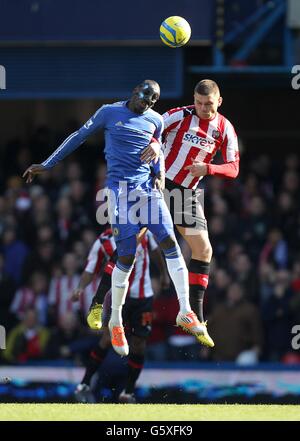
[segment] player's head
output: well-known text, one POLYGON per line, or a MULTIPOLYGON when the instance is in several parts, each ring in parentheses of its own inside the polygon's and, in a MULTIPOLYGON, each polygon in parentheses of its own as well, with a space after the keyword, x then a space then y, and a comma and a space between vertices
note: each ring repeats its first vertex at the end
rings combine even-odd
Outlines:
POLYGON ((135 87, 132 93, 129 103, 131 109, 136 113, 142 114, 143 113, 150 108, 154 106, 154 105, 158 100, 160 96, 160 89, 159 85, 156 81, 152 80, 145 80, 135 87))
POLYGON ((218 108, 222 103, 222 98, 220 95, 220 91, 217 83, 209 79, 205 79, 197 83, 194 90, 194 101, 196 112, 199 117, 203 119, 210 119, 214 118, 218 110, 218 108))

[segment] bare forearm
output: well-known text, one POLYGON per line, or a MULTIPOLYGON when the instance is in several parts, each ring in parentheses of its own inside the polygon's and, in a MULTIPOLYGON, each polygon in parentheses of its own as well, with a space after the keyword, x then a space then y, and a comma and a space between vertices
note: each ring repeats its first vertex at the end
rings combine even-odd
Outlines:
POLYGON ((92 281, 94 277, 94 274, 86 271, 84 271, 81 276, 81 278, 79 283, 78 288, 84 290, 92 281))

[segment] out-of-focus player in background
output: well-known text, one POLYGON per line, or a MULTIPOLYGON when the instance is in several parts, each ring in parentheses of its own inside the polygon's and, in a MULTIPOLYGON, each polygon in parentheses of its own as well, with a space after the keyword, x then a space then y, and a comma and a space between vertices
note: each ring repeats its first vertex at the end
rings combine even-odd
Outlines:
MULTIPOLYGON (((194 89, 194 105, 187 106, 171 109, 163 115, 165 128, 163 134, 164 141, 163 145, 165 161, 166 176, 165 181, 166 189, 170 191, 175 190, 180 191, 182 195, 182 205, 178 206, 170 200, 170 210, 174 224, 179 232, 191 248, 191 259, 188 266, 189 279, 190 304, 202 324, 206 325, 203 314, 203 298, 209 279, 210 262, 212 257, 212 249, 208 235, 207 224, 204 213, 202 193, 195 192, 200 180, 209 174, 223 178, 235 178, 239 171, 239 157, 237 136, 232 125, 218 110, 222 103, 222 99, 218 85, 212 80, 207 79, 199 82, 194 89), (224 164, 210 164, 218 150, 221 150, 224 164)), ((206 331, 204 334, 198 336, 198 341, 213 348, 214 342, 206 331)))
POLYGON ((88 137, 103 128, 105 132, 105 155, 107 163, 107 179, 110 217, 117 248, 118 258, 112 274, 112 311, 109 326, 113 348, 121 356, 128 355, 129 351, 122 321, 122 307, 125 301, 130 275, 133 268, 137 243, 136 236, 145 225, 155 236, 164 253, 169 273, 176 289, 179 305, 179 312, 175 322, 186 331, 196 336, 203 335, 206 329, 191 308, 189 300, 188 270, 176 239, 170 213, 164 201, 161 190, 164 186, 164 164, 162 151, 159 143, 150 142, 154 138, 160 141, 163 130, 163 117, 151 109, 160 97, 160 88, 157 82, 147 79, 135 87, 129 100, 102 106, 80 129, 69 136, 48 159, 41 164, 34 164, 27 168, 23 175, 30 183, 34 176, 52 167, 82 144, 88 137), (151 160, 155 176, 153 181, 150 166, 151 160), (138 199, 140 209, 134 211, 138 199), (133 219, 136 214, 137 220, 133 219))
MULTIPOLYGON (((123 310, 123 316, 130 335, 127 382, 119 397, 119 401, 125 403, 135 403, 134 390, 136 382, 143 368, 147 339, 151 332, 153 293, 150 276, 150 257, 160 272, 161 287, 165 289, 169 284, 169 279, 165 262, 152 233, 143 228, 138 237, 138 243, 135 264, 129 280, 129 286, 126 301, 123 310)), ((111 272, 115 265, 114 252, 116 246, 111 229, 106 229, 94 243, 89 254, 86 267, 82 274, 78 287, 72 292, 72 300, 77 301, 84 293, 85 288, 92 282, 93 278, 98 276, 100 268, 104 266, 104 270, 97 294, 99 304, 103 304, 103 322, 102 333, 98 344, 90 352, 85 372, 82 381, 76 388, 75 395, 78 402, 93 402, 94 398, 90 386, 92 378, 104 360, 111 346, 108 324, 111 310, 111 272), (104 302, 102 296, 106 289, 104 302)), ((90 321, 94 328, 99 327, 99 321, 90 321)))
MULTIPOLYGON (((105 295, 111 288, 111 275, 117 259, 116 246, 111 228, 107 228, 96 240, 91 248, 87 259, 87 263, 85 268, 81 275, 79 283, 75 290, 72 293, 71 297, 73 301, 79 300, 84 294, 86 287, 90 285, 97 275, 101 273, 101 279, 95 295, 93 297, 87 316, 87 322, 90 328, 94 330, 100 330, 102 326, 102 312, 105 295)), ((146 233, 142 229, 141 234, 146 233)))

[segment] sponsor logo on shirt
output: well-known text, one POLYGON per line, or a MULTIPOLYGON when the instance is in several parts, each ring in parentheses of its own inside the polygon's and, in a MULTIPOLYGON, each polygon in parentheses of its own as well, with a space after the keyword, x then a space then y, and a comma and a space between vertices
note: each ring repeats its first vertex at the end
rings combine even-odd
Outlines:
POLYGON ((187 132, 184 136, 183 141, 186 142, 190 143, 194 145, 199 146, 203 149, 209 152, 211 152, 213 149, 215 145, 215 142, 209 139, 201 137, 197 135, 191 134, 187 132))

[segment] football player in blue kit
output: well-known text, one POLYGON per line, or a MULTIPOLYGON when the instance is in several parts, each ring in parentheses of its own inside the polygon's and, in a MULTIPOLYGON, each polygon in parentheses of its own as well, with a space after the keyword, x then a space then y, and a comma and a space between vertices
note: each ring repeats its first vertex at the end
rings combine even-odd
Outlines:
POLYGON ((107 179, 109 212, 117 248, 118 258, 112 274, 112 310, 109 324, 112 346, 119 355, 124 356, 128 355, 129 350, 122 322, 122 307, 125 302, 130 276, 134 263, 137 244, 136 236, 143 227, 147 227, 154 235, 165 256, 168 270, 175 287, 179 303, 179 312, 176 319, 176 324, 197 337, 206 331, 191 308, 189 300, 189 290, 188 271, 179 246, 175 237, 171 216, 161 191, 164 187, 164 165, 163 154, 159 144, 164 127, 162 116, 151 109, 160 97, 160 88, 158 83, 152 80, 145 80, 135 87, 129 100, 101 106, 96 112, 79 130, 73 133, 41 164, 31 164, 23 174, 27 183, 32 182, 33 177, 51 168, 81 145, 88 137, 104 128, 105 140, 105 147, 104 151, 107 163, 107 179), (151 166, 156 177, 151 177, 151 166), (138 210, 134 210, 138 204, 138 210))

